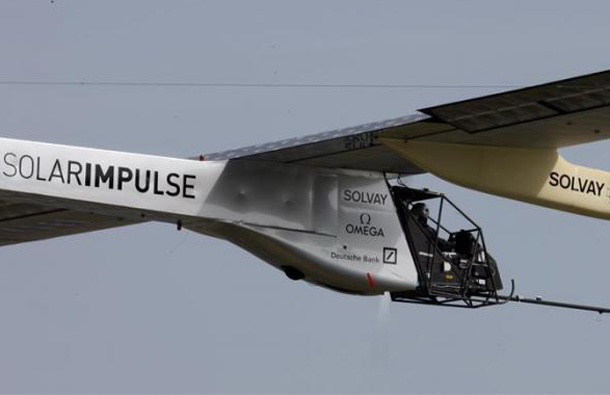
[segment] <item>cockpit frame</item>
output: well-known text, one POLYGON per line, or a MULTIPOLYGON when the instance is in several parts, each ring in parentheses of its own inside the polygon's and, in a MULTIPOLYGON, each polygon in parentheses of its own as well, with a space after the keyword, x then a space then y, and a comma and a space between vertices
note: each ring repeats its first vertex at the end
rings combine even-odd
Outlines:
POLYGON ((420 190, 401 185, 391 187, 394 202, 419 274, 419 287, 414 291, 391 293, 392 300, 401 302, 475 308, 506 303, 497 293, 503 288, 496 262, 488 252, 481 227, 444 194, 430 191, 426 189, 420 190), (468 224, 468 228, 452 231, 443 225, 443 215, 448 210, 452 210, 468 224), (438 211, 434 218, 427 216, 424 220, 416 215, 414 208, 420 208, 434 200, 438 202, 438 211), (427 225, 429 220, 434 226, 427 225))

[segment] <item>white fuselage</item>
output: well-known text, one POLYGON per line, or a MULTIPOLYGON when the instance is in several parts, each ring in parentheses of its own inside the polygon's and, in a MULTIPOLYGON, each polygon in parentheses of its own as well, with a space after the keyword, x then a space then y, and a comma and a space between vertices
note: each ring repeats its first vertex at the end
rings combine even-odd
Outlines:
POLYGON ((387 291, 405 291, 415 289, 418 283, 417 273, 386 181, 382 173, 374 172, 319 168, 257 161, 238 160, 226 161, 201 161, 169 158, 6 139, 0 139, 0 195, 27 202, 131 218, 178 223, 191 230, 227 240, 249 251, 278 268, 290 268, 302 273, 305 280, 340 291, 364 294, 377 294, 387 291))

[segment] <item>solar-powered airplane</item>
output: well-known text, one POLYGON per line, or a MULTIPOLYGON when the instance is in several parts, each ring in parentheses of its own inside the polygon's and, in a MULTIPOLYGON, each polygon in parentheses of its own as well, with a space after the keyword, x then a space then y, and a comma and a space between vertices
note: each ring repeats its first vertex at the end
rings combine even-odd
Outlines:
POLYGON ((481 229, 442 194, 410 187, 409 176, 428 172, 456 184, 480 191, 588 216, 610 219, 610 173, 568 163, 557 153, 559 148, 610 138, 610 71, 424 109, 419 114, 380 122, 187 159, 178 159, 0 138, 0 245, 9 245, 156 220, 229 241, 285 272, 292 280, 303 280, 340 292, 374 296, 389 292, 395 301, 465 307, 481 307, 517 301, 604 312, 610 309, 498 294, 503 287, 497 264, 488 252, 481 229))

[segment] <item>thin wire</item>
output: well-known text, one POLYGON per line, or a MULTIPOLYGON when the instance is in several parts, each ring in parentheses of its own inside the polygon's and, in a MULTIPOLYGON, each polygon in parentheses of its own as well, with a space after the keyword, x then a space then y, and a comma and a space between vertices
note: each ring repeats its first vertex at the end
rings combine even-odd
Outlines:
POLYGON ((293 83, 289 84, 283 83, 210 83, 188 82, 149 82, 119 81, 55 81, 33 80, 0 80, 0 85, 27 86, 84 86, 107 87, 200 87, 223 88, 345 88, 368 89, 503 89, 520 88, 523 86, 513 85, 443 85, 421 84, 307 84, 293 83))
POLYGON ((186 231, 184 236, 182 238, 169 252, 170 255, 175 253, 185 242, 189 236, 191 232, 187 231, 186 231))

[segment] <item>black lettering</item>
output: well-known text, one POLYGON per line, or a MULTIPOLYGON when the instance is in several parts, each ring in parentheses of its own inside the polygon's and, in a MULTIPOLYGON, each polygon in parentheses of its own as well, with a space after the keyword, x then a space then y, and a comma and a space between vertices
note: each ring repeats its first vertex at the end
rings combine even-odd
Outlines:
POLYGON ((374 226, 364 225, 359 225, 347 224, 345 227, 346 232, 350 234, 354 234, 359 235, 375 237, 386 237, 382 228, 378 228, 374 226))
POLYGON ((551 172, 550 175, 550 179, 549 184, 554 187, 558 185, 559 183, 558 177, 559 177, 558 173, 554 172, 551 172))
POLYGON ((4 154, 4 162, 5 164, 13 169, 13 173, 11 174, 4 171, 3 174, 8 177, 14 177, 17 173, 17 168, 14 163, 9 162, 9 156, 11 156, 16 159, 16 155, 13 153, 9 153, 11 152, 4 154))
POLYGON ((185 198, 195 199, 195 197, 194 193, 190 194, 189 195, 188 190, 193 190, 194 192, 194 183, 190 183, 187 181, 191 180, 195 181, 196 177, 195 175, 184 175, 183 178, 183 186, 182 191, 184 199, 185 198))
POLYGON ((73 175, 76 180, 78 184, 78 185, 82 185, 81 183, 80 174, 83 170, 82 166, 79 162, 73 161, 68 161, 68 165, 67 182, 69 184, 71 184, 71 179, 73 175), (74 169, 75 165, 79 169, 77 170, 74 169))
POLYGON ((345 254, 347 253, 340 254, 333 252, 331 252, 331 258, 334 259, 344 260, 360 262, 362 259, 362 257, 358 255, 351 253, 353 254, 345 254))
POLYGON ((163 191, 159 190, 159 175, 158 171, 155 171, 154 174, 154 186, 153 193, 156 195, 163 195, 164 193, 163 191))
POLYGON ((95 187, 100 187, 100 182, 104 183, 108 183, 109 189, 113 189, 114 185, 114 166, 108 166, 105 173, 101 165, 95 165, 95 187))
POLYGON ((165 191, 168 196, 178 196, 180 193, 180 185, 171 179, 175 178, 179 179, 179 174, 173 173, 169 173, 167 177, 167 184, 174 189, 172 190, 165 191))
POLYGON ((87 186, 91 186, 91 174, 92 166, 90 163, 86 163, 85 168, 85 185, 87 186))
POLYGON ((564 189, 566 189, 570 188, 571 184, 570 177, 567 175, 564 174, 560 176, 559 181, 560 186, 564 189))
POLYGON ((572 176, 565 174, 560 174, 556 172, 550 172, 549 185, 554 187, 559 186, 564 189, 585 194, 590 194, 596 196, 600 196, 605 185, 605 183, 589 179, 576 176, 572 176))
POLYGON ((387 194, 371 192, 354 191, 346 188, 343 192, 343 200, 350 202, 370 204, 381 205, 385 205, 387 194))
POLYGON ((145 184, 142 187, 141 182, 141 171, 140 169, 136 169, 135 185, 138 192, 143 193, 147 192, 150 188, 151 174, 150 170, 146 170, 145 184))
POLYGON ((56 159, 53 166, 51 173, 48 180, 50 182, 55 178, 59 178, 63 184, 64 183, 65 183, 62 170, 61 168, 60 161, 56 159))
POLYGON ((40 177, 40 168, 41 158, 39 157, 37 157, 36 164, 36 180, 41 181, 48 181, 44 178, 40 177))
POLYGON ((581 193, 585 191, 587 186, 589 182, 586 178, 584 181, 584 185, 583 186, 583 181, 579 176, 578 178, 578 182, 579 190, 581 193))
POLYGON ((131 169, 123 167, 119 167, 118 170, 118 182, 117 189, 122 191, 123 183, 130 182, 133 178, 133 173, 131 169))
POLYGON ((27 179, 31 178, 33 176, 34 172, 34 161, 32 157, 28 155, 25 155, 20 158, 19 165, 19 172, 22 178, 27 179), (29 174, 25 173, 24 172, 24 162, 23 164, 25 158, 29 159, 30 164, 29 165, 29 174))
POLYGON ((595 182, 596 188, 597 188, 597 192, 596 194, 597 196, 601 196, 601 193, 603 188, 605 184, 606 183, 595 182))

